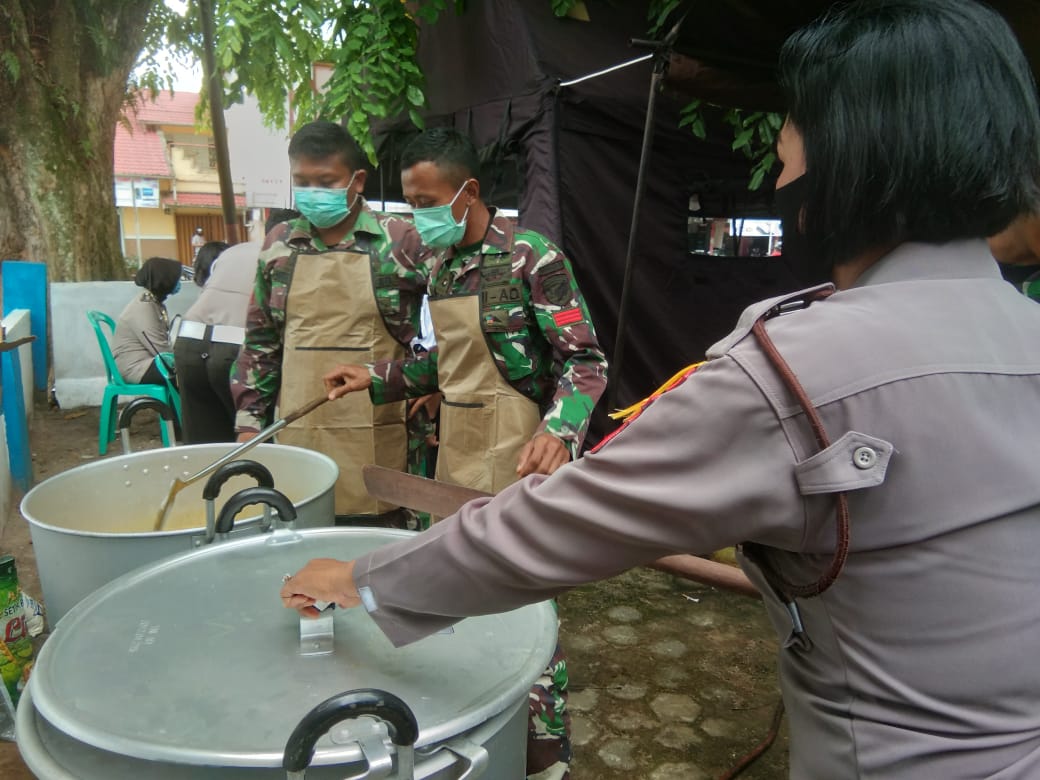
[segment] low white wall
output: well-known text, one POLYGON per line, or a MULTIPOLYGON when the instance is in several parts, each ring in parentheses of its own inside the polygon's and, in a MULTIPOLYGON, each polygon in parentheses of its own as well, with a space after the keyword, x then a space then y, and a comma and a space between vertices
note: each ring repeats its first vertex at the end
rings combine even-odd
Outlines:
MULTIPOLYGON (((60 406, 67 409, 83 406, 99 406, 107 383, 102 358, 93 329, 85 313, 90 310, 101 310, 116 320, 126 305, 141 290, 132 282, 50 283, 50 305, 53 351, 55 395, 60 406)), ((196 301, 201 290, 192 282, 184 281, 181 291, 167 299, 166 303, 170 318, 183 313, 196 301)))
MULTIPOLYGON (((7 422, 4 414, 0 412, 0 533, 11 514, 12 508, 13 482, 10 467, 10 461, 7 444, 7 422)), ((18 348, 23 396, 25 403, 26 426, 33 415, 33 371, 32 344, 28 343, 18 348)), ((10 312, 2 321, 6 341, 12 341, 31 335, 30 312, 24 308, 10 312)), ((12 392, 7 387, 2 392, 12 392)))
MULTIPOLYGON (((31 343, 27 343, 18 348, 22 385, 23 398, 25 402, 26 416, 27 420, 31 420, 33 415, 33 372, 34 368, 31 343)), ((31 336, 30 310, 26 309, 17 309, 10 312, 2 321, 6 341, 12 341, 31 336)))

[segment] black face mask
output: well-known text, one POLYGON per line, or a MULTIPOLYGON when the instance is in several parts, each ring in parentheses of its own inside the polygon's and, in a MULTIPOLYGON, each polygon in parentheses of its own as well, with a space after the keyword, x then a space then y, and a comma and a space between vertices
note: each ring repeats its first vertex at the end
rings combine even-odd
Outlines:
POLYGON ((781 219, 783 232, 782 259, 787 264, 798 284, 808 287, 831 281, 831 270, 816 258, 800 225, 802 212, 808 199, 807 177, 803 174, 782 187, 775 188, 774 197, 774 209, 781 219))

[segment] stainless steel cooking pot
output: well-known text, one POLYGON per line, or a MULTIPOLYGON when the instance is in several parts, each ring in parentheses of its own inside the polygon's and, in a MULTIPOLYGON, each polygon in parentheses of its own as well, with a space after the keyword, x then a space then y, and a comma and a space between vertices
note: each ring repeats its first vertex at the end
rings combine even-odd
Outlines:
MULTIPOLYGON (((194 474, 232 449, 234 444, 205 444, 144 451, 99 461, 63 472, 40 483, 25 496, 21 504, 21 513, 29 523, 48 622, 52 626, 82 598, 123 573, 171 555, 191 550, 207 543, 207 503, 210 519, 223 474, 214 482, 191 484, 177 496, 164 531, 152 531, 156 514, 174 478, 194 474)), ((297 507, 299 527, 331 526, 334 522, 333 491, 339 469, 329 457, 307 449, 265 443, 252 450, 248 456, 268 470, 276 487, 297 507)), ((225 495, 264 479, 250 472, 235 473, 233 469, 224 489, 225 495)), ((232 535, 256 533, 263 519, 258 511, 236 522, 232 535)))
MULTIPOLYGON (((293 531, 281 528, 269 533, 215 543, 193 552, 168 558, 118 578, 72 609, 44 644, 18 711, 17 743, 29 768, 44 780, 146 778, 168 779, 285 777, 282 767, 290 736, 317 706, 338 692, 368 687, 388 692, 408 705, 417 723, 414 757, 415 777, 435 779, 459 777, 516 780, 524 776, 528 690, 549 661, 556 642, 556 613, 547 602, 502 614, 472 618, 404 648, 395 649, 362 609, 334 610, 328 617, 332 653, 310 653, 310 625, 282 606, 278 597, 283 573, 295 571, 312 557, 351 558, 411 533, 386 529, 328 528, 293 531)), ((315 741, 307 778, 382 777, 405 766, 384 725, 367 717, 340 723, 315 741)))

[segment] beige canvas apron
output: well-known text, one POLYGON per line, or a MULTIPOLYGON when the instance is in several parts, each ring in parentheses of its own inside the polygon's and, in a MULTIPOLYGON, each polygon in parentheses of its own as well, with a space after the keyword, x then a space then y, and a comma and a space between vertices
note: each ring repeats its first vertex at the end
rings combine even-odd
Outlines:
POLYGON ((538 406, 511 386, 501 375, 487 344, 481 325, 480 295, 472 294, 430 299, 429 307, 438 349, 438 384, 444 396, 440 412, 440 442, 436 472, 437 479, 489 492, 496 493, 516 480, 517 461, 521 450, 534 434, 541 419, 538 406))
MULTIPOLYGON (((315 254, 301 254, 297 256, 286 303, 282 378, 279 400, 279 412, 287 412, 310 401, 322 392, 321 377, 337 365, 345 363, 365 363, 380 359, 404 358, 405 349, 388 333, 375 301, 369 254, 356 251, 338 251, 315 254)), ((406 467, 407 442, 404 402, 374 406, 367 393, 351 393, 310 413, 277 434, 280 443, 304 447, 324 453, 336 461, 340 471, 336 486, 335 511, 337 515, 377 515, 397 508, 375 500, 366 493, 361 476, 361 465, 375 464, 403 471, 406 467)))

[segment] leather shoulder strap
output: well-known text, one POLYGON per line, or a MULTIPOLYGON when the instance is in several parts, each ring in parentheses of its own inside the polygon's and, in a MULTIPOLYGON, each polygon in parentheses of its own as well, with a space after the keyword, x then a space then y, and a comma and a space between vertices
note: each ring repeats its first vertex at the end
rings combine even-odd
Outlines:
MULTIPOLYGON (((815 582, 800 584, 792 583, 779 573, 769 560, 764 546, 748 542, 741 547, 747 556, 759 566, 770 585, 788 604, 796 597, 814 597, 826 591, 838 577, 847 559, 850 537, 850 521, 847 494, 843 491, 836 493, 836 545, 834 554, 828 567, 815 582)), ((811 426, 814 437, 821 451, 830 446, 830 440, 820 418, 809 397, 794 372, 778 350, 766 331, 765 321, 786 312, 781 305, 770 307, 759 315, 750 326, 750 331, 784 383, 798 402, 811 426)), ((823 300, 833 292, 833 288, 813 290, 800 308, 804 308, 814 301, 823 300)))

